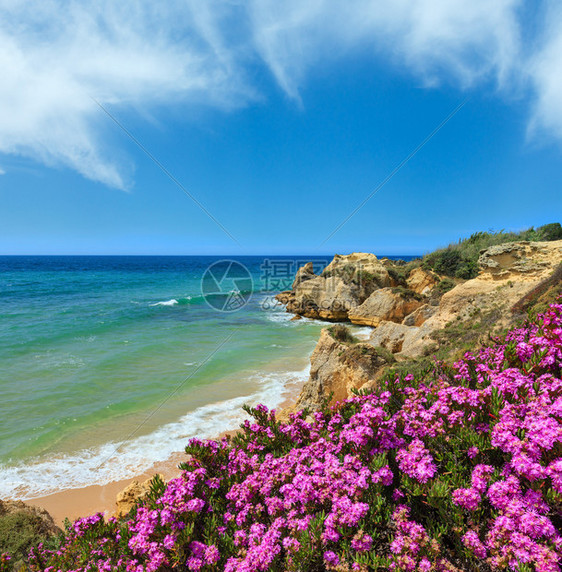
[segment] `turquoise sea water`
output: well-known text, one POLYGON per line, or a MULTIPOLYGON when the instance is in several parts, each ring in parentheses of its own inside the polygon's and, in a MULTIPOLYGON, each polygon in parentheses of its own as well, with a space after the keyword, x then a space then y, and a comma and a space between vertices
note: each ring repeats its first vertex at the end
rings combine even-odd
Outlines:
MULTIPOLYGON (((308 356, 313 349, 323 324, 311 320, 290 321, 290 316, 272 302, 271 294, 289 286, 298 264, 308 260, 304 257, 244 257, 236 260, 249 270, 254 286, 248 289, 248 280, 229 282, 227 275, 210 306, 202 294, 202 279, 210 265, 221 257, 17 257, 0 257, 0 498, 31 498, 56 491, 132 477, 183 448, 190 437, 212 437, 224 429, 236 427, 244 416, 240 405, 262 402, 275 408, 307 378, 308 356), (244 305, 236 312, 219 311, 229 299, 244 305), (228 298, 241 284, 236 297, 228 298)), ((208 282, 203 283, 203 290, 208 293, 208 282)))

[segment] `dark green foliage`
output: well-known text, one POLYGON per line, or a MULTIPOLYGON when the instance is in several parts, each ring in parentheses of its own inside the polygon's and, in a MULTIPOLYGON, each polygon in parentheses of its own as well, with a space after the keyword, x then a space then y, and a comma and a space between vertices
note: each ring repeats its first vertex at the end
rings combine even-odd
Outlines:
POLYGON ((25 558, 30 547, 36 545, 40 542, 47 540, 48 535, 45 531, 45 526, 41 518, 35 515, 24 512, 16 512, 0 516, 0 554, 4 552, 11 554, 14 562, 25 558))
POLYGON ((542 226, 537 229, 538 240, 547 241, 562 240, 562 225, 559 223, 551 223, 542 226))
POLYGON ((475 253, 474 257, 468 257, 458 250, 447 248, 449 249, 439 250, 430 254, 424 259, 424 268, 433 270, 439 274, 442 275, 464 279, 469 279, 475 277, 478 273, 477 255, 475 253))
POLYGON ((358 339, 352 335, 348 327, 343 324, 336 324, 328 328, 330 335, 336 340, 340 342, 353 344, 358 342, 358 339))
POLYGON ((436 293, 441 295, 449 291, 454 288, 455 284, 454 281, 448 278, 445 278, 438 282, 434 288, 434 290, 436 293))
POLYGON ((468 279, 475 277, 478 273, 479 269, 477 260, 464 259, 458 267, 455 273, 455 278, 468 279))
POLYGON ((423 296, 410 289, 406 288, 402 286, 392 288, 392 292, 399 295, 403 298, 409 300, 414 299, 419 301, 423 300, 423 296))
POLYGON ((448 249, 435 251, 424 258, 424 266, 425 266, 433 270, 439 274, 454 277, 457 271, 463 262, 463 257, 461 253, 456 250, 450 249, 448 249))

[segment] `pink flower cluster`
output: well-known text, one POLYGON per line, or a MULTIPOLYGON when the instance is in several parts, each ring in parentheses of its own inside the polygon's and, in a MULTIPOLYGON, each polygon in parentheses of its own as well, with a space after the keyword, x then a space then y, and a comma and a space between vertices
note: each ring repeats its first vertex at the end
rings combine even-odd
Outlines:
POLYGON ((556 304, 537 321, 513 330, 476 355, 469 354, 451 367, 437 363, 434 373, 420 378, 387 379, 374 394, 355 396, 329 409, 293 414, 288 423, 279 423, 263 405, 252 411, 255 421, 246 423, 241 433, 230 440, 201 442, 193 439, 186 449, 190 456, 181 475, 156 492, 125 520, 104 522, 99 515, 73 523, 58 550, 36 549, 29 561, 33 570, 125 570, 130 572, 182 569, 201 571, 255 572, 269 570, 370 570, 378 567, 402 571, 446 571, 484 561, 490 569, 561 571, 562 562, 562 379, 562 305, 556 304))
POLYGON ((11 570, 12 566, 11 560, 12 560, 11 556, 9 554, 5 553, 0 553, 0 572, 6 572, 11 570))

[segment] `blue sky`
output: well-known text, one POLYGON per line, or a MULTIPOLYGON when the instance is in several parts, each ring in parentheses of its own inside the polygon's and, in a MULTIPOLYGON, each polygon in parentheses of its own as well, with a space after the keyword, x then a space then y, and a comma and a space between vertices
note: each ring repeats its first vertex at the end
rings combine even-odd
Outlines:
POLYGON ((521 229, 562 220, 562 10, 558 2, 463 0, 298 1, 250 0, 171 1, 164 7, 145 0, 89 3, 55 0, 20 2, 4 0, 0 10, 0 254, 323 254, 370 251, 380 254, 421 254, 479 230, 521 229), (389 174, 462 101, 467 103, 337 232, 325 240, 389 174), (129 131, 236 240, 232 239, 190 198, 100 109, 96 102, 129 131))

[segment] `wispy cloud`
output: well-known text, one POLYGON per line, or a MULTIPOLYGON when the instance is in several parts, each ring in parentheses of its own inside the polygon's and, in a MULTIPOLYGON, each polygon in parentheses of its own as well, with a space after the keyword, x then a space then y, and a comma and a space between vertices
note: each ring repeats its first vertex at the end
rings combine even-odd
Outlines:
POLYGON ((562 139, 562 6, 557 3, 550 3, 545 13, 544 33, 541 39, 537 52, 532 56, 527 69, 534 89, 535 95, 533 106, 533 112, 529 128, 531 134, 546 131, 558 139, 562 139))
POLYGON ((377 53, 386 56, 395 65, 407 68, 428 84, 437 84, 452 78, 465 86, 491 76, 501 82, 509 74, 518 52, 518 27, 515 11, 520 2, 516 0, 404 0, 348 0, 344 2, 317 0, 306 2, 291 0, 281 3, 274 0, 253 0, 250 10, 257 49, 271 68, 279 83, 291 97, 298 97, 298 89, 309 68, 322 60, 357 54, 377 53))
POLYGON ((229 108, 246 104, 260 97, 252 80, 254 65, 266 65, 282 90, 294 101, 300 101, 302 88, 316 64, 336 65, 349 57, 377 55, 429 87, 449 83, 465 89, 483 85, 501 95, 516 92, 530 94, 530 126, 562 136, 562 14, 551 6, 548 18, 534 30, 527 31, 524 10, 536 5, 517 0, 318 0, 208 0, 175 0, 158 4, 144 0, 100 1, 93 4, 72 0, 0 0, 0 152, 29 157, 49 165, 70 167, 86 177, 117 188, 127 188, 133 168, 107 147, 109 125, 102 121, 93 98, 115 110, 149 113, 160 105, 195 103, 229 108))
MULTIPOLYGON (((0 5, 0 67, 2 74, 0 85, 0 151, 35 158, 48 165, 67 165, 86 177, 122 189, 127 185, 127 168, 116 162, 104 148, 104 122, 100 120, 100 112, 92 97, 108 105, 145 109, 154 105, 201 99, 217 105, 233 105, 237 98, 249 97, 230 60, 220 54, 217 45, 211 44, 212 32, 205 33, 205 23, 199 23, 185 3, 158 4, 125 0, 118 3, 106 0, 94 3, 37 0, 29 2, 5 1, 0 5)), ((209 23, 210 29, 219 29, 218 24, 209 23)))

